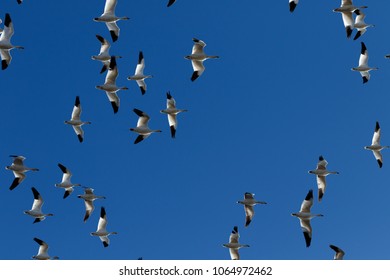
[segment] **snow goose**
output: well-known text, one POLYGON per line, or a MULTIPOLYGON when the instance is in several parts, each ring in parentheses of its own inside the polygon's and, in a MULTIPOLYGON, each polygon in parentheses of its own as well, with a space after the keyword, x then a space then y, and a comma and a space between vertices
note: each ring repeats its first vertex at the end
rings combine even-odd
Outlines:
POLYGON ((140 110, 135 108, 133 111, 135 113, 139 116, 137 124, 137 127, 133 128, 129 128, 131 129, 129 130, 139 134, 134 143, 135 144, 139 143, 140 142, 150 136, 152 133, 157 132, 163 132, 160 130, 153 130, 148 127, 148 123, 150 119, 150 118, 147 114, 140 110))
POLYGON ((84 136, 84 132, 82 128, 82 125, 87 124, 91 124, 91 122, 87 121, 82 121, 81 122, 80 117, 82 110, 80 102, 79 96, 76 96, 76 98, 75 102, 71 116, 71 120, 65 121, 65 124, 73 125, 72 126, 78 138, 80 143, 83 142, 84 136))
POLYGON ((32 189, 34 199, 33 204, 31 210, 28 210, 24 211, 24 213, 31 216, 35 218, 35 219, 33 223, 37 223, 44 220, 47 216, 53 216, 53 214, 44 214, 41 209, 44 202, 43 198, 42 197, 35 187, 30 188, 32 189))
POLYGON ((365 146, 364 149, 372 151, 378 163, 380 169, 381 167, 382 169, 383 162, 382 155, 380 151, 384 149, 389 148, 389 146, 381 146, 380 142, 381 132, 380 126, 378 120, 376 123, 375 129, 372 140, 372 144, 369 146, 365 146))
POLYGON ((313 190, 309 190, 308 194, 306 196, 301 205, 300 211, 296 213, 292 213, 291 215, 296 217, 299 218, 301 227, 303 232, 306 244, 306 247, 309 247, 311 243, 312 235, 312 228, 310 224, 310 220, 315 217, 321 217, 324 215, 320 214, 314 214, 310 212, 311 208, 313 204, 313 190))
POLYGON ((364 43, 365 42, 361 42, 361 53, 359 59, 359 66, 357 67, 353 67, 351 70, 360 72, 361 75, 364 83, 368 82, 369 78, 370 80, 370 75, 369 71, 374 70, 378 70, 378 68, 376 67, 372 67, 368 66, 368 58, 369 58, 367 49, 364 43))
POLYGON ((97 231, 90 234, 93 236, 98 236, 102 242, 104 247, 105 247, 109 246, 110 242, 108 236, 111 235, 117 234, 117 232, 109 232, 106 230, 107 222, 106 212, 104 207, 101 207, 101 211, 97 229, 97 231))
POLYGON ((119 17, 115 15, 115 9, 117 4, 117 0, 106 0, 103 14, 99 17, 94 18, 94 21, 99 22, 105 22, 107 27, 110 32, 112 40, 114 43, 119 37, 119 32, 120 30, 116 22, 119 20, 127 20, 130 18, 126 17, 119 17))
POLYGON ((194 43, 192 50, 192 54, 190 55, 185 56, 186 59, 191 60, 193 69, 194 71, 191 78, 191 81, 195 81, 199 76, 201 76, 205 69, 204 64, 203 66, 203 61, 209 59, 219 58, 219 56, 210 56, 205 54, 203 50, 206 45, 204 41, 194 38, 192 39, 194 43))
POLYGON ((254 194, 252 193, 246 192, 244 195, 244 200, 240 200, 236 202, 244 205, 245 215, 246 213, 245 227, 249 226, 249 225, 251 222, 255 213, 254 210, 254 206, 257 204, 267 204, 267 203, 262 201, 258 201, 254 199, 254 194))
MULTIPOLYGON (((102 68, 100 72, 100 73, 104 73, 108 68, 110 64, 110 61, 111 57, 109 53, 110 46, 111 46, 109 42, 106 39, 99 35, 96 35, 97 40, 98 39, 101 44, 100 51, 98 55, 95 55, 91 57, 94 60, 101 61, 103 64, 102 68)), ((114 56, 117 58, 121 58, 121 56, 114 56)))
POLYGON ((240 248, 245 247, 249 247, 249 245, 239 243, 239 238, 240 236, 238 232, 238 227, 236 226, 235 225, 230 235, 229 242, 229 243, 221 245, 224 247, 229 248, 230 255, 232 260, 239 260, 240 258, 239 252, 238 252, 240 248))
POLYGON ((345 254, 345 252, 341 249, 338 247, 334 245, 330 245, 329 247, 335 251, 334 260, 342 260, 345 254))
POLYGON ((172 138, 176 138, 175 137, 177 126, 177 120, 176 115, 181 112, 186 112, 189 110, 183 109, 177 109, 176 107, 176 103, 175 99, 171 96, 170 92, 167 92, 167 108, 159 111, 162 113, 167 114, 169 124, 172 138))
POLYGON ((316 175, 318 188, 318 201, 320 202, 325 192, 326 186, 326 179, 327 178, 324 178, 330 174, 339 174, 339 172, 335 171, 330 171, 326 169, 328 162, 324 159, 322 155, 319 158, 316 169, 308 171, 308 173, 316 175))
POLYGON ((22 156, 11 155, 9 156, 14 158, 13 163, 9 166, 5 166, 6 170, 12 170, 14 174, 15 178, 12 183, 9 189, 12 190, 18 186, 25 178, 26 176, 24 173, 28 171, 39 171, 39 169, 35 168, 31 168, 24 165, 23 163, 26 158, 22 156))
POLYGON ((54 185, 57 187, 66 189, 63 197, 64 200, 67 197, 74 191, 73 187, 80 186, 82 185, 78 184, 75 184, 71 183, 71 180, 72 174, 70 170, 60 163, 58 163, 58 167, 60 168, 63 173, 62 179, 61 183, 57 184, 54 185))
POLYGON ((291 13, 294 11, 299 1, 300 0, 289 0, 289 9, 291 13))
POLYGON ((15 49, 24 49, 24 47, 20 46, 15 46, 11 44, 11 39, 14 33, 14 29, 12 21, 10 15, 6 12, 4 24, 4 29, 0 36, 0 53, 2 61, 2 70, 5 70, 9 65, 12 59, 12 57, 10 53, 10 50, 15 49))
POLYGON ((346 30, 347 36, 349 39, 351 35, 354 27, 354 22, 352 13, 357 9, 360 9, 367 8, 367 6, 363 6, 357 7, 353 5, 352 0, 341 0, 341 6, 333 10, 335 12, 340 12, 342 15, 342 19, 346 30))
POLYGON ((370 27, 374 27, 374 25, 372 24, 367 24, 364 22, 365 16, 365 15, 361 10, 357 9, 353 12, 357 15, 355 19, 354 28, 358 29, 357 30, 357 32, 354 38, 354 40, 358 39, 359 37, 365 33, 367 28, 370 27))
POLYGON ((86 211, 83 222, 86 222, 92 213, 94 209, 93 201, 97 199, 103 199, 107 198, 103 196, 98 196, 93 193, 94 189, 90 188, 85 188, 84 193, 83 195, 78 195, 78 198, 82 198, 84 200, 85 204, 86 211))
POLYGON ((169 0, 169 3, 168 1, 167 7, 169 7, 175 3, 177 1, 175 0, 169 0))
POLYGON ((95 88, 105 91, 108 98, 112 106, 114 113, 117 113, 119 109, 120 104, 120 100, 117 94, 118 90, 126 90, 129 88, 125 87, 118 87, 116 84, 116 80, 118 76, 118 70, 115 56, 111 56, 110 62, 110 66, 108 72, 107 72, 104 85, 99 85, 95 88))
POLYGON ((38 260, 44 260, 55 259, 59 259, 57 256, 51 257, 48 255, 48 251, 49 247, 47 243, 43 241, 42 240, 35 237, 36 238, 32 239, 40 245, 39 247, 38 254, 33 256, 32 258, 38 260))
POLYGON ((138 63, 135 70, 135 74, 132 76, 127 77, 128 80, 135 80, 137 83, 141 91, 142 95, 145 94, 147 86, 144 80, 147 78, 152 78, 152 76, 150 75, 144 75, 143 72, 145 65, 144 57, 142 51, 140 51, 139 54, 138 63))

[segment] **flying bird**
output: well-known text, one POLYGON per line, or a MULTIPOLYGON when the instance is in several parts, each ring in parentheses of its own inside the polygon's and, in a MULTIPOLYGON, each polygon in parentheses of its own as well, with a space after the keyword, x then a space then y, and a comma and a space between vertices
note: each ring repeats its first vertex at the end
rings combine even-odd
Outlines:
POLYGON ((5 166, 6 170, 12 170, 14 174, 15 178, 12 183, 9 189, 12 190, 18 186, 25 178, 26 176, 24 173, 28 171, 39 171, 39 169, 35 168, 31 168, 24 165, 24 163, 23 163, 26 158, 22 156, 11 155, 9 156, 14 158, 13 163, 9 166, 5 166))
POLYGON ((116 80, 118 76, 118 70, 115 56, 111 56, 109 69, 106 75, 105 81, 104 85, 99 85, 95 88, 105 91, 108 98, 112 106, 114 113, 114 114, 118 112, 120 104, 120 100, 117 94, 118 90, 126 90, 129 88, 125 87, 118 87, 116 84, 116 80))
POLYGON ((67 198, 74 190, 73 187, 80 186, 82 185, 78 184, 75 184, 71 183, 71 180, 72 174, 70 170, 60 163, 58 163, 58 167, 60 168, 63 173, 62 179, 61 183, 57 184, 54 185, 57 187, 66 189, 64 194, 63 199, 67 198))
POLYGON ((93 236, 98 236, 102 242, 104 247, 105 247, 109 246, 110 242, 108 236, 111 235, 117 234, 117 232, 109 232, 106 230, 107 222, 106 212, 104 207, 101 207, 101 211, 97 229, 97 231, 90 234, 93 236))
POLYGON ((82 128, 82 125, 87 124, 91 124, 91 122, 87 121, 81 121, 80 117, 82 110, 80 102, 79 96, 76 96, 75 102, 71 116, 71 120, 65 121, 65 124, 73 125, 72 126, 78 138, 80 143, 83 142, 84 136, 84 132, 82 128))
POLYGON ((140 142, 150 136, 152 133, 157 132, 163 132, 160 130, 153 130, 148 127, 148 123, 150 118, 147 114, 140 110, 135 108, 133 111, 135 113, 139 116, 137 124, 137 127, 133 128, 129 128, 131 129, 129 130, 139 134, 134 143, 135 144, 139 143, 140 142))
POLYGON ((201 76, 205 69, 203 62, 204 61, 208 59, 212 59, 219 58, 219 56, 210 56, 205 54, 203 50, 206 45, 204 41, 194 38, 192 39, 194 43, 192 50, 192 54, 190 55, 185 56, 186 59, 191 60, 193 69, 194 71, 191 78, 191 81, 195 81, 199 76, 201 76))
POLYGON ((351 70, 360 72, 361 75, 363 80, 363 84, 367 82, 370 78, 370 74, 369 71, 374 70, 378 70, 378 68, 376 67, 372 67, 368 66, 368 58, 369 58, 367 49, 364 43, 362 41, 361 43, 361 53, 359 59, 359 66, 357 67, 353 67, 351 70))
POLYGON ((299 0, 289 0, 289 9, 291 13, 293 12, 298 4, 299 0))
POLYGON ((94 209, 93 201, 97 199, 103 199, 107 198, 103 196, 98 196, 93 193, 94 189, 90 188, 85 188, 84 193, 83 195, 78 195, 78 198, 82 198, 84 200, 85 204, 86 212, 83 221, 86 222, 92 213, 94 209))
POLYGON ((304 235, 306 246, 307 247, 309 247, 311 243, 312 235, 312 228, 310 222, 311 219, 315 217, 321 217, 324 215, 320 214, 314 214, 310 212, 313 204, 313 190, 309 190, 308 194, 306 196, 301 205, 300 211, 296 213, 292 213, 291 215, 296 217, 299 218, 301 227, 304 235))
POLYGON ((43 241, 42 240, 35 237, 36 238, 32 239, 40 245, 39 247, 38 254, 33 256, 32 258, 38 260, 44 260, 55 259, 59 259, 57 256, 51 257, 48 255, 48 251, 49 247, 47 243, 43 241))
POLYGON ((135 70, 135 74, 132 76, 127 77, 128 80, 135 80, 137 83, 141 91, 142 95, 146 93, 147 86, 144 80, 147 78, 152 78, 152 76, 150 75, 144 75, 143 73, 145 66, 145 62, 144 57, 142 51, 140 51, 139 54, 138 63, 135 70))
POLYGON ((229 243, 221 245, 224 247, 229 248, 230 255, 232 260, 239 260, 240 258, 239 252, 238 252, 240 248, 245 247, 249 247, 249 245, 239 243, 239 238, 240 236, 238 232, 238 227, 236 226, 235 225, 230 235, 229 242, 229 243))
POLYGON ((254 194, 247 192, 244 195, 244 200, 240 200, 236 202, 244 205, 245 215, 246 213, 245 227, 249 226, 249 225, 251 222, 255 213, 254 210, 254 206, 257 204, 267 204, 267 203, 262 201, 258 201, 254 199, 254 194))
POLYGON ((341 249, 338 247, 334 245, 330 245, 329 247, 335 251, 334 260, 342 260, 345 254, 345 252, 341 249))
MULTIPOLYGON (((103 73, 109 68, 111 57, 109 53, 110 46, 111 46, 109 42, 106 39, 99 35, 96 35, 96 38, 100 41, 101 45, 99 54, 91 57, 94 60, 101 61, 103 65, 101 70, 100 73, 103 73)), ((117 58, 121 58, 121 56, 114 56, 117 58)))
POLYGON ((380 126, 378 120, 376 123, 375 129, 372 140, 372 144, 369 146, 365 146, 364 149, 372 151, 378 163, 380 169, 381 167, 382 169, 383 161, 383 160, 381 152, 380 153, 381 150, 389 148, 390 146, 381 146, 380 142, 381 132, 380 126))
POLYGON ((176 107, 176 103, 175 99, 171 96, 170 92, 167 92, 167 108, 159 111, 162 113, 167 114, 169 126, 170 126, 171 136, 172 138, 176 138, 175 137, 177 126, 177 119, 176 115, 180 113, 181 112, 186 112, 189 110, 183 109, 177 109, 176 107))
POLYGON ((169 0, 169 3, 168 1, 167 7, 169 7, 175 3, 177 1, 175 0, 169 0))
POLYGON ((31 216, 35 218, 34 222, 32 223, 37 223, 44 220, 47 216, 53 216, 53 214, 44 214, 41 209, 44 202, 43 198, 42 197, 35 187, 30 188, 32 189, 34 199, 33 204, 31 210, 28 210, 24 211, 24 213, 31 216))
POLYGON ((326 186, 326 179, 327 178, 324 178, 330 174, 339 174, 339 172, 335 171, 330 171, 326 169, 328 162, 324 159, 322 155, 319 158, 316 169, 308 171, 308 173, 316 175, 318 188, 318 201, 320 202, 325 192, 326 186))
POLYGON ((332 10, 335 12, 339 12, 342 14, 342 18, 345 28, 347 36, 349 39, 351 35, 354 27, 354 22, 352 13, 357 9, 362 9, 367 8, 367 6, 363 6, 357 7, 353 5, 352 0, 341 0, 341 6, 332 10))
POLYGON ((357 32, 354 38, 355 41, 357 39, 366 32, 368 27, 374 27, 374 25, 372 24, 368 24, 364 22, 365 16, 365 15, 361 10, 357 9, 353 12, 357 15, 355 19, 354 28, 358 29, 357 30, 357 32))
POLYGON ((117 0, 106 0, 103 14, 99 17, 94 18, 94 21, 99 22, 105 22, 107 27, 110 32, 111 37, 113 42, 117 41, 119 37, 119 34, 120 30, 116 22, 119 20, 127 20, 130 18, 128 17, 119 17, 115 15, 115 9, 117 4, 117 0))
POLYGON ((4 24, 4 29, 0 36, 0 53, 2 61, 2 70, 5 70, 9 65, 12 59, 10 52, 13 49, 24 49, 24 47, 20 46, 16 46, 12 45, 11 40, 12 37, 14 33, 14 30, 13 23, 9 14, 7 13, 6 12, 4 24))

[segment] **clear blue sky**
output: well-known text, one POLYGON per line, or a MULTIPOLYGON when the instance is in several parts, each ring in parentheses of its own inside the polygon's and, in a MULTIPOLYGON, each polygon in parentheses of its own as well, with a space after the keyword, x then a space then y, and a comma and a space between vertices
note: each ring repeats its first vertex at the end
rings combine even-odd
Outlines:
POLYGON ((165 1, 119 1, 115 14, 130 17, 130 21, 119 21, 121 32, 118 41, 112 44, 110 53, 124 57, 117 60, 119 72, 117 84, 130 89, 118 93, 122 104, 115 116, 105 94, 94 87, 104 83, 105 74, 99 74, 102 64, 89 58, 99 52, 100 44, 94 35, 98 34, 111 41, 106 25, 92 20, 103 12, 104 1, 26 1, 21 5, 10 0, 0 3, 1 19, 9 12, 16 30, 11 42, 24 46, 25 50, 12 50, 13 59, 8 69, 0 72, 1 100, 0 184, 0 201, 3 211, 0 238, 3 242, 0 259, 30 259, 39 248, 32 238, 37 237, 49 243, 49 253, 64 259, 176 259, 230 259, 229 251, 221 245, 227 243, 233 226, 238 225, 242 243, 252 246, 240 250, 242 259, 333 259, 333 252, 328 246, 333 243, 346 251, 345 259, 389 259, 390 198, 390 150, 383 151, 383 168, 379 169, 372 153, 362 148, 371 143, 376 120, 382 127, 382 145, 390 144, 389 90, 390 62, 383 57, 390 52, 388 31, 390 2, 354 1, 359 5, 368 5, 366 22, 376 24, 358 40, 347 39, 340 14, 332 12, 341 1, 301 1, 292 15, 289 11, 288 1, 251 1, 245 4, 234 1, 178 1, 168 9, 165 1), (313 235, 311 247, 306 249, 298 219, 289 215, 297 211, 310 188, 317 195, 316 179, 307 171, 315 168, 319 154, 329 162, 328 168, 341 173, 327 178, 328 187, 321 203, 315 201, 312 211, 325 217, 312 219, 313 235), (95 188, 95 194, 107 196, 106 200, 95 200, 95 211, 87 222, 83 224, 84 202, 76 196, 84 191, 79 187, 68 199, 63 200, 63 190, 54 187, 63 177, 57 163, 62 163, 73 172, 72 182, 95 188), (206 54, 219 55, 221 59, 205 61, 206 70, 198 80, 191 82, 192 66, 184 57, 191 53, 193 37, 206 41, 206 54), (26 156, 25 165, 40 168, 39 172, 29 172, 24 182, 11 192, 8 188, 15 177, 3 167, 12 163, 11 154, 26 156), (138 122, 132 108, 141 109, 150 115, 150 128, 164 130, 136 145, 132 144, 137 135, 128 130, 138 122), (179 124, 175 139, 171 139, 167 118, 158 111, 165 108, 167 90, 176 99, 177 107, 190 110, 178 116, 179 124), (83 108, 82 119, 93 123, 84 127, 85 139, 81 145, 71 127, 64 124, 70 117, 76 95, 80 96, 83 108), (34 219, 22 213, 32 205, 32 186, 36 187, 46 201, 42 209, 55 215, 37 224, 32 224, 34 219), (361 41, 365 42, 370 55, 369 64, 380 68, 371 74, 371 80, 363 86, 360 74, 349 69, 358 65, 361 41), (89 234, 97 228, 100 206, 105 206, 108 218, 108 230, 117 231, 108 248, 104 248, 99 239, 89 234), (242 198, 247 191, 269 204, 255 206, 256 215, 249 228, 244 228, 244 209, 235 202, 242 198), (146 81, 148 88, 144 97, 134 81, 125 78, 133 74, 141 49, 145 58, 145 73, 154 76, 146 81))

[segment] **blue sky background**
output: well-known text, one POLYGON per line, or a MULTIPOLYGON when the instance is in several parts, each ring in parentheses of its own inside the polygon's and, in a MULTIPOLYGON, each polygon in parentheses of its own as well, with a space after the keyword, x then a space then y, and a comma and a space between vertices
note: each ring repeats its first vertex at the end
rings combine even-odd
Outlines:
POLYGON ((288 10, 288 1, 251 1, 245 4, 235 1, 178 1, 168 9, 165 1, 119 1, 115 14, 130 17, 130 21, 119 21, 121 32, 118 41, 112 44, 110 53, 124 57, 117 60, 119 72, 117 84, 130 89, 118 92, 121 102, 118 114, 114 115, 105 93, 94 88, 104 83, 105 74, 99 74, 101 63, 90 59, 101 49, 96 33, 112 42, 105 24, 91 20, 103 13, 104 1, 25 1, 21 6, 11 0, 0 3, 0 18, 9 12, 16 30, 11 42, 24 46, 25 50, 12 50, 13 59, 8 69, 0 72, 1 99, 0 185, 0 201, 3 211, 2 247, 0 259, 29 259, 37 253, 38 246, 32 239, 38 237, 50 245, 49 253, 64 259, 169 259, 230 259, 228 249, 221 246, 228 241, 233 226, 239 226, 240 242, 252 247, 240 249, 241 259, 333 259, 333 253, 328 244, 335 244, 346 251, 345 259, 389 259, 390 198, 390 151, 383 151, 384 166, 380 170, 372 153, 362 148, 370 144, 376 121, 381 123, 383 145, 390 144, 389 90, 390 61, 383 57, 390 52, 390 38, 386 35, 390 20, 387 13, 390 3, 355 1, 355 5, 368 5, 366 22, 376 24, 358 40, 347 39, 340 14, 332 12, 341 1, 301 1, 292 15, 288 10), (311 211, 325 216, 312 220, 313 236, 311 247, 307 249, 298 219, 289 215, 297 211, 310 188, 317 197, 316 178, 307 171, 315 168, 320 154, 329 162, 328 169, 340 171, 340 175, 328 176, 326 193, 321 203, 315 202, 311 211), (63 190, 53 186, 63 177, 57 163, 62 163, 73 172, 73 182, 94 188, 97 195, 105 195, 108 199, 95 201, 95 211, 87 222, 83 224, 84 202, 76 197, 84 191, 80 187, 64 201, 63 190), (221 59, 205 61, 206 70, 198 80, 191 82, 192 66, 184 57, 191 53, 193 37, 206 41, 206 54, 219 55, 221 59), (25 155, 27 166, 40 168, 39 172, 29 172, 25 181, 11 192, 8 188, 15 177, 3 167, 12 163, 11 154, 25 155), (150 128, 164 130, 134 146, 136 135, 128 130, 138 122, 132 108, 141 109, 150 115, 150 128), (83 109, 82 119, 93 123, 84 127, 85 141, 80 145, 72 128, 64 123, 70 116, 76 95, 80 96, 83 109), (167 118, 158 111, 165 108, 167 90, 176 99, 177 107, 190 110, 180 115, 176 138, 171 140, 167 118), (36 187, 46 201, 42 210, 56 214, 37 224, 32 224, 34 219, 22 213, 32 205, 32 186, 36 187), (101 205, 106 207, 109 231, 117 231, 108 248, 104 248, 99 239, 89 234, 96 230, 101 205), (371 80, 363 86, 360 74, 349 69, 358 65, 361 41, 365 41, 369 54, 369 65, 380 67, 371 73, 371 80), (249 228, 244 228, 244 209, 237 202, 246 191, 269 204, 255 206, 256 215, 249 228), (145 54, 145 73, 154 76, 146 81, 148 88, 144 97, 135 82, 125 78, 134 73, 140 49, 145 54))

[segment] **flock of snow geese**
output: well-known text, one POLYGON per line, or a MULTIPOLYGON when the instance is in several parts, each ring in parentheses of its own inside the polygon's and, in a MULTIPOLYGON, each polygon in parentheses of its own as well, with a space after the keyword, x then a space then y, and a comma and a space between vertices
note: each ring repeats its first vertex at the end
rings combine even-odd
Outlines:
MULTIPOLYGON (((366 32, 368 27, 374 27, 374 25, 365 23, 365 15, 362 11, 368 6, 354 6, 351 0, 341 0, 341 6, 332 11, 341 13, 346 33, 347 38, 350 38, 355 28, 357 31, 353 39, 356 40, 366 32), (353 18, 354 13, 357 16, 353 18)), ((311 212, 314 200, 313 190, 309 190, 305 198, 301 204, 300 211, 290 214, 299 219, 301 228, 303 232, 306 247, 310 247, 312 238, 312 228, 310 222, 314 217, 322 217, 322 214, 315 214, 311 212)), ((326 185, 326 176, 333 174, 339 174, 339 172, 326 170, 328 163, 321 154, 316 169, 308 171, 308 173, 316 175, 316 179, 318 188, 318 200, 320 203, 325 193, 326 185)), ((365 43, 361 41, 361 49, 358 66, 351 69, 353 71, 358 71, 361 75, 363 80, 363 84, 368 82, 370 78, 370 71, 379 69, 376 67, 370 67, 368 64, 368 52, 365 43)), ((381 129, 378 121, 376 122, 371 145, 363 147, 367 150, 371 150, 378 164, 379 168, 382 168, 383 160, 381 150, 389 148, 390 146, 382 146, 380 143, 381 129)), ((236 260, 240 259, 238 249, 245 247, 249 247, 249 245, 239 243, 239 236, 238 227, 234 226, 229 239, 229 243, 222 246, 229 248, 231 259, 236 260)), ((243 201, 238 201, 237 203, 243 204, 245 208, 246 220, 245 227, 247 227, 253 218, 254 212, 253 206, 257 204, 266 204, 266 202, 256 201, 252 193, 245 193, 243 201)), ((345 254, 344 250, 332 244, 328 246, 335 251, 334 260, 342 260, 345 254)), ((293 12, 297 6, 299 0, 289 0, 289 6, 290 12, 293 12)), ((385 58, 390 58, 390 55, 386 55, 385 58)))
MULTIPOLYGON (((110 42, 100 35, 95 35, 100 43, 100 53, 91 57, 91 58, 102 63, 101 73, 107 72, 104 84, 95 87, 105 92, 115 114, 119 111, 120 101, 116 92, 129 89, 124 86, 117 86, 116 81, 118 70, 116 59, 122 56, 110 55, 110 42)), ((363 10, 366 6, 355 7, 351 0, 342 0, 340 6, 333 11, 341 13, 346 32, 347 38, 351 37, 353 30, 357 30, 354 40, 360 38, 372 24, 365 24, 363 10)), ((324 216, 320 214, 315 214, 311 212, 314 200, 313 190, 309 190, 300 207, 300 211, 291 214, 299 219, 306 246, 310 246, 312 238, 312 228, 310 224, 312 218, 324 216)), ((4 28, 0 30, 0 50, 2 71, 10 66, 12 58, 10 51, 14 49, 23 49, 23 47, 11 44, 11 39, 14 33, 13 25, 10 14, 5 13, 4 28)), ((185 55, 185 59, 191 60, 193 71, 190 80, 194 82, 203 74, 205 69, 203 62, 208 59, 220 58, 215 55, 208 55, 204 52, 205 42, 193 37, 193 46, 191 55, 185 55)), ((104 22, 109 30, 112 42, 118 41, 120 34, 120 29, 116 23, 120 20, 128 20, 129 18, 125 16, 120 17, 115 15, 117 0, 106 0, 103 15, 92 19, 97 22, 104 22)), ((134 145, 144 140, 153 133, 161 132, 161 130, 149 128, 150 115, 135 107, 133 111, 138 117, 137 126, 129 130, 139 135, 134 140, 134 145)), ((39 171, 39 169, 28 167, 24 164, 25 157, 18 155, 11 155, 13 163, 5 169, 12 171, 15 177, 10 186, 10 190, 14 189, 25 180, 27 171, 39 171)), ((83 142, 84 136, 83 125, 91 124, 91 122, 81 120, 82 109, 79 96, 76 96, 70 120, 66 120, 64 123, 72 126, 80 143, 83 142)), ((326 176, 340 173, 327 170, 327 161, 320 155, 316 169, 308 171, 316 176, 318 191, 318 200, 320 203, 326 191, 326 176)), ((188 110, 176 108, 176 101, 168 91, 166 97, 166 108, 159 112, 167 115, 171 136, 175 139, 177 126, 177 115, 188 110)), ((25 210, 24 213, 34 218, 33 223, 39 223, 54 214, 41 212, 44 201, 37 188, 32 187, 33 203, 30 210, 25 210)), ((145 64, 145 59, 142 51, 140 51, 134 74, 126 79, 136 81, 142 95, 146 94, 147 88, 145 80, 153 76, 144 74, 145 64)), ((107 217, 105 207, 101 207, 97 230, 90 235, 99 237, 105 248, 110 244, 109 236, 118 234, 107 230, 107 217)), ((370 71, 379 69, 368 65, 368 52, 365 44, 361 41, 361 51, 358 66, 351 69, 360 73, 365 84, 370 78, 370 71)), ((253 193, 245 192, 244 199, 236 202, 244 206, 245 216, 245 227, 249 226, 254 216, 254 206, 258 204, 266 204, 266 202, 256 200, 253 193)), ((380 169, 383 164, 381 150, 390 147, 380 145, 380 137, 381 131, 379 122, 376 122, 371 145, 363 148, 372 151, 380 169)), ((222 246, 229 248, 231 259, 236 260, 240 259, 239 249, 250 245, 239 243, 239 237, 238 226, 234 226, 228 242, 222 246)), ((85 212, 83 221, 87 222, 94 209, 94 200, 106 198, 102 196, 95 195, 93 189, 85 187, 82 195, 77 196, 85 202, 85 212)), ((72 172, 62 164, 57 164, 63 174, 62 181, 54 186, 64 189, 64 199, 71 195, 75 187, 82 186, 71 182, 72 172)), ((37 260, 58 259, 58 257, 51 257, 48 253, 49 245, 37 237, 33 239, 39 246, 38 254, 32 257, 37 260)), ((344 251, 335 245, 330 245, 331 249, 335 251, 334 259, 343 259, 344 251)), ((289 0, 290 13, 294 11, 298 4, 298 0, 289 0)), ((167 8, 174 4, 176 0, 169 0, 167 8)), ((18 5, 23 1, 17 0, 18 5)), ((390 54, 385 57, 390 58, 390 54)))

